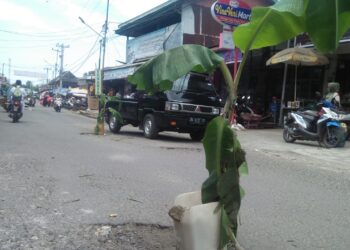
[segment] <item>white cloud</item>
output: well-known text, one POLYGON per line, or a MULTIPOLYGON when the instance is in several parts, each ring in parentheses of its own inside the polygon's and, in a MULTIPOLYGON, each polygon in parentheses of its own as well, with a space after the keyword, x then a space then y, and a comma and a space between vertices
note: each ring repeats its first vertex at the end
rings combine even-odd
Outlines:
POLYGON ((143 13, 167 1, 165 0, 145 0, 147 1, 139 0, 120 0, 118 1, 111 1, 111 7, 112 11, 116 13, 119 17, 119 21, 126 21, 143 13))
POLYGON ((15 3, 13 1, 1 0, 1 9, 0 20, 9 22, 13 22, 19 26, 21 30, 25 30, 26 28, 42 30, 49 30, 52 28, 45 21, 45 20, 40 17, 32 10, 15 3))
MULTIPOLYGON (((73 71, 77 76, 81 76, 85 71, 93 70, 98 61, 98 50, 99 44, 96 45, 97 52, 91 57, 87 57, 89 51, 97 37, 97 36, 79 21, 78 17, 81 16, 95 31, 100 32, 105 19, 107 1, 85 0, 0 0, 0 4, 2 12, 0 15, 1 29, 22 33, 17 35, 1 32, 0 47, 0 63, 7 62, 10 57, 12 60, 12 67, 18 66, 24 70, 32 70, 38 72, 42 72, 44 67, 55 64, 56 60, 56 53, 51 49, 56 47, 56 43, 63 43, 71 46, 65 50, 64 61, 65 69, 73 71), (24 34, 35 34, 35 36, 28 36, 24 34), (90 37, 82 39, 85 35, 90 37), (39 33, 44 35, 37 36, 39 33), (77 72, 80 65, 81 67, 77 72)), ((116 60, 125 60, 125 38, 116 38, 114 32, 117 28, 119 23, 124 22, 151 9, 166 1, 164 0, 110 0, 109 21, 109 28, 108 37, 113 39, 108 41, 106 51, 106 57, 105 66, 114 66, 117 64, 116 60)))

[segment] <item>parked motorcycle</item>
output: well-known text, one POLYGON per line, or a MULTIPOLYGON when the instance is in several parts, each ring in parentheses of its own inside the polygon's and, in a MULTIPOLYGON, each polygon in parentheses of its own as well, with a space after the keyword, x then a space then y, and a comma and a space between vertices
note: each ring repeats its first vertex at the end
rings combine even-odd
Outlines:
POLYGON ((25 106, 28 107, 34 107, 36 102, 34 97, 32 96, 27 96, 25 99, 25 106))
POLYGON ((350 114, 348 114, 344 112, 337 112, 339 116, 339 122, 344 123, 346 124, 347 128, 347 133, 346 140, 350 140, 350 114))
POLYGON ((9 113, 9 117, 12 118, 13 122, 14 123, 18 122, 21 117, 23 116, 22 109, 22 103, 21 98, 23 97, 15 97, 15 95, 12 99, 11 103, 11 107, 9 113))
POLYGON ((251 97, 250 96, 244 97, 246 96, 240 97, 240 96, 237 98, 235 110, 237 118, 237 122, 242 125, 246 128, 258 127, 262 125, 262 123, 266 123, 272 118, 271 114, 265 115, 258 114, 253 110, 252 105, 251 97))
POLYGON ((297 140, 303 140, 318 141, 322 145, 328 148, 341 147, 345 145, 347 134, 347 126, 345 122, 341 122, 339 114, 333 111, 329 108, 325 107, 320 103, 316 111, 309 110, 303 111, 290 112, 285 122, 283 133, 283 137, 286 142, 291 143, 297 140))
POLYGON ((62 99, 60 97, 56 97, 58 98, 55 98, 54 103, 54 108, 56 112, 61 112, 62 104, 62 99))

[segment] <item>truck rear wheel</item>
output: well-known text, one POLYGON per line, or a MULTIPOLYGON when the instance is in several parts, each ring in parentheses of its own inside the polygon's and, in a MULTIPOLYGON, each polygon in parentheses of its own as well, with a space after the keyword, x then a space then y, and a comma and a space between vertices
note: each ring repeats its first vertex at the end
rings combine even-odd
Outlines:
POLYGON ((113 133, 117 133, 119 132, 121 128, 121 124, 120 123, 116 117, 111 116, 109 119, 109 123, 108 123, 110 131, 113 133))
POLYGON ((201 131, 196 131, 190 132, 190 136, 193 141, 201 141, 203 139, 204 135, 204 131, 203 131, 199 130, 201 131))
POLYGON ((146 138, 153 139, 157 137, 159 132, 157 127, 156 124, 154 115, 150 114, 147 114, 144 118, 143 127, 144 135, 146 138))

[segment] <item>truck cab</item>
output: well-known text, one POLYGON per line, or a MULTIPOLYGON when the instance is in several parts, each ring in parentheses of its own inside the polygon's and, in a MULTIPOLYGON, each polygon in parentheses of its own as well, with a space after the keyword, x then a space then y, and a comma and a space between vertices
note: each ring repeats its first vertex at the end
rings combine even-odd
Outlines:
POLYGON ((135 126, 139 126, 144 132, 145 137, 152 139, 156 138, 159 132, 164 131, 176 131, 182 133, 189 133, 193 141, 198 141, 202 139, 204 134, 205 128, 209 121, 220 114, 222 109, 223 104, 217 93, 213 84, 209 81, 207 76, 201 74, 189 73, 175 81, 171 90, 149 94, 142 91, 137 91, 134 86, 129 86, 131 93, 122 93, 119 101, 108 101, 106 107, 112 107, 119 111, 123 120, 123 124, 107 112, 106 120, 111 131, 115 133, 119 132, 122 126, 128 124, 135 126))

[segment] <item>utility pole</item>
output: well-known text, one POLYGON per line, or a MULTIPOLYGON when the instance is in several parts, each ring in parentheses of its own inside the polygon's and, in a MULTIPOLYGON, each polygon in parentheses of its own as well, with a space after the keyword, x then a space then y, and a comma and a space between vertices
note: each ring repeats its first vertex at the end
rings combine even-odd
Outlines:
POLYGON ((56 47, 58 47, 60 52, 60 73, 59 78, 60 76, 60 82, 59 87, 62 88, 62 84, 63 72, 63 68, 64 54, 64 50, 65 48, 69 48, 69 45, 64 45, 63 43, 61 44, 56 44, 56 47))
POLYGON ((9 58, 9 62, 8 67, 9 65, 8 72, 8 83, 11 84, 10 78, 11 76, 11 58, 9 58))
POLYGON ((106 48, 106 37, 108 29, 108 25, 109 9, 109 0, 107 0, 106 18, 105 21, 104 28, 104 32, 102 44, 103 48, 102 60, 101 67, 101 89, 103 93, 103 89, 104 71, 105 56, 106 48))
MULTIPOLYGON (((54 71, 53 74, 54 72, 53 78, 56 78, 57 76, 58 67, 58 63, 59 51, 61 50, 52 48, 52 50, 56 52, 56 59, 54 71)), ((57 43, 56 47, 58 45, 57 43)))
POLYGON ((4 77, 4 67, 5 63, 3 63, 2 66, 2 77, 4 77))
MULTIPOLYGON (((101 92, 103 95, 103 90, 104 72, 105 55, 106 49, 106 37, 108 28, 108 24, 109 6, 109 0, 107 0, 106 18, 105 20, 104 29, 104 33, 102 43, 103 48, 102 61, 100 71, 101 69, 101 77, 100 81, 101 87, 101 92)), ((100 135, 104 135, 104 116, 102 119, 102 126, 100 123, 100 126, 98 125, 100 129, 99 133, 100 135)))
MULTIPOLYGON (((99 55, 98 70, 96 75, 95 73, 95 79, 96 83, 99 83, 101 91, 102 95, 103 94, 103 90, 104 70, 105 57, 106 47, 106 39, 108 27, 109 4, 109 0, 107 0, 106 18, 103 27, 103 37, 102 37, 100 33, 96 32, 92 27, 85 23, 85 21, 80 17, 79 16, 80 21, 88 27, 93 31, 99 36, 103 38, 100 40, 100 51, 99 55), (102 53, 102 59, 101 56, 101 51, 102 53)), ((98 121, 97 125, 100 136, 104 134, 104 116, 102 116, 102 121, 98 121)), ((101 112, 101 108, 100 106, 99 112, 101 112)), ((96 90, 97 92, 97 88, 96 86, 96 90)), ((101 106, 101 101, 100 104, 101 106)))
POLYGON ((49 67, 45 67, 44 70, 46 70, 46 75, 47 77, 46 82, 48 85, 49 81, 49 73, 47 72, 51 69, 49 67))

